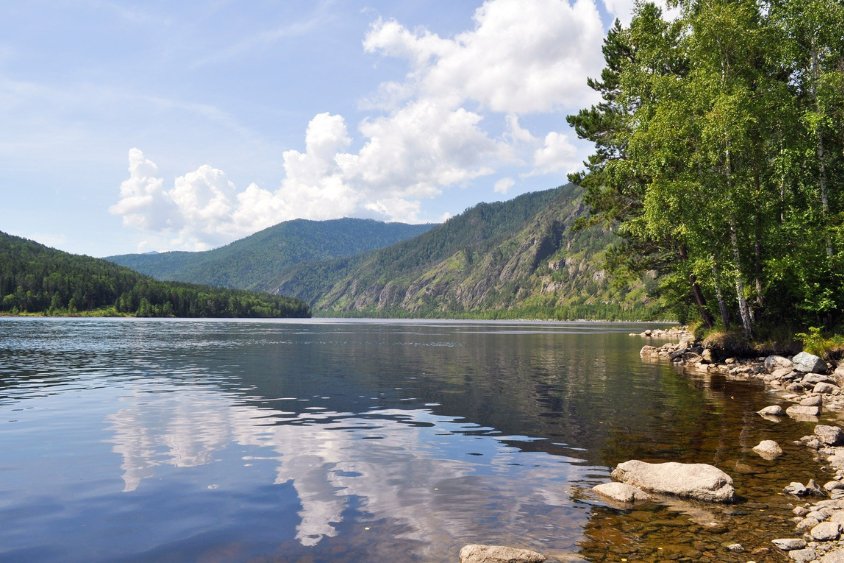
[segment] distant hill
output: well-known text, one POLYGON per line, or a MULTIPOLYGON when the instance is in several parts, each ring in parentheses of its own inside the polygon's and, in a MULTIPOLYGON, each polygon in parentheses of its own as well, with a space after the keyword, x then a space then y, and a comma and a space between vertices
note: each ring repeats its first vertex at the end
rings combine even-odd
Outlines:
POLYGON ((646 285, 654 280, 642 279, 615 286, 610 284, 602 267, 607 248, 618 240, 614 235, 596 227, 574 230, 575 222, 586 214, 579 187, 570 184, 556 189, 526 194, 506 202, 480 204, 415 238, 359 256, 328 260, 293 267, 277 280, 274 291, 295 296, 309 302, 320 315, 523 317, 530 318, 558 318, 645 319, 658 317, 660 308, 647 297, 646 285))
POLYGON ((0 232, 0 314, 80 314, 203 317, 310 317, 308 306, 299 300, 269 294, 219 289, 189 284, 161 282, 105 260, 71 254, 50 248, 32 241, 0 232))
POLYGON ((385 223, 372 220, 346 218, 326 221, 294 220, 281 223, 217 249, 201 252, 171 252, 112 256, 105 259, 159 279, 205 284, 213 286, 268 291, 276 288, 278 279, 285 277, 289 270, 303 264, 328 259, 353 256, 423 234, 435 226, 430 224, 416 225, 400 223, 385 223))

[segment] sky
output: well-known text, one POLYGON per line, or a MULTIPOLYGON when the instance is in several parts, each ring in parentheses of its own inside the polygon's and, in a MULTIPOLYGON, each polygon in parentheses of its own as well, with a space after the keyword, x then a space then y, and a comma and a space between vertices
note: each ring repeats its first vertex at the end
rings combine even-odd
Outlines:
POLYGON ((415 223, 442 221, 482 201, 497 201, 566 183, 566 174, 579 168, 591 150, 565 122, 565 116, 597 101, 585 78, 601 74, 601 41, 615 17, 628 22, 633 0, 402 0, 275 0, 228 1, 0 0, 0 230, 71 252, 99 256, 137 252, 212 249, 285 220, 358 217, 415 223))

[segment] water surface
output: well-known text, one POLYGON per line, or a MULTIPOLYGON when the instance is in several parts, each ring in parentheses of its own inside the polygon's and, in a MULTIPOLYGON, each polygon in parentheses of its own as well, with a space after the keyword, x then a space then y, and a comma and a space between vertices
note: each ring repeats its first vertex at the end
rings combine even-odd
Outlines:
POLYGON ((638 355, 642 339, 627 335, 637 327, 619 324, 338 321, 241 321, 57 319, 0 319, 0 559, 12 561, 120 560, 453 561, 463 543, 502 543, 534 548, 561 557, 575 556, 593 560, 643 559, 780 560, 768 547, 772 538, 792 533, 789 499, 778 493, 790 480, 824 479, 807 453, 789 441, 812 431, 809 423, 766 421, 753 412, 776 399, 757 386, 714 378, 688 378, 666 365, 642 363, 638 355), (743 502, 726 507, 679 502, 624 509, 607 505, 588 492, 619 462, 632 458, 713 463, 732 474, 743 502), (767 462, 749 450, 762 439, 775 438, 787 452, 779 462, 767 462), (739 541, 752 555, 731 556, 724 546, 739 541))

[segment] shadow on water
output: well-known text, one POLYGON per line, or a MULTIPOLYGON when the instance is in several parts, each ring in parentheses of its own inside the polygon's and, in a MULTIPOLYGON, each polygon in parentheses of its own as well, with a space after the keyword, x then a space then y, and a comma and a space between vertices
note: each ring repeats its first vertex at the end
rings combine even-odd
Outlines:
POLYGON ((749 559, 731 555, 724 546, 740 542, 756 561, 778 560, 769 539, 793 534, 789 500, 778 492, 791 480, 821 479, 808 453, 790 442, 811 430, 811 423, 764 421, 754 412, 773 400, 756 385, 677 374, 670 366, 640 362, 641 339, 629 337, 630 326, 592 324, 297 322, 0 320, 0 476, 0 520, 14 523, 0 532, 0 558, 63 559, 70 553, 89 560, 140 559, 276 559, 310 561, 396 559, 411 561, 454 560, 461 544, 476 542, 521 545, 560 555, 577 553, 590 560, 749 559), (679 502, 613 508, 590 494, 591 486, 609 479, 609 468, 624 460, 709 462, 731 473, 742 502, 725 507, 679 502), (786 452, 778 462, 765 461, 750 450, 762 439, 776 439, 786 452))

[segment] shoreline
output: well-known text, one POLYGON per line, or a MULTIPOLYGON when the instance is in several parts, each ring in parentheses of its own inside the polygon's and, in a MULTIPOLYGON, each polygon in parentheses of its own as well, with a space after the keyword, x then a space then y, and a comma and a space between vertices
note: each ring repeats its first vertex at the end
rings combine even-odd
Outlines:
MULTIPOLYGON (((793 482, 784 487, 784 494, 793 496, 795 533, 791 538, 771 538, 772 545, 792 560, 801 562, 844 563, 844 431, 839 426, 822 423, 821 415, 844 412, 844 361, 837 366, 824 362, 815 356, 801 353, 792 357, 770 356, 751 358, 725 358, 719 361, 682 326, 661 331, 648 331, 632 335, 652 339, 666 339, 677 340, 656 346, 646 343, 639 353, 643 361, 669 362, 686 374, 720 375, 731 381, 753 381, 761 383, 775 394, 777 400, 757 413, 774 423, 781 417, 787 416, 799 421, 816 423, 814 434, 805 436, 796 442, 811 449, 820 469, 829 469, 835 478, 819 486, 812 480, 806 484, 793 482), (777 403, 789 404, 785 408, 777 403)), ((755 448, 773 446, 764 441, 755 448)), ((778 456, 775 451, 769 455, 778 456)))

